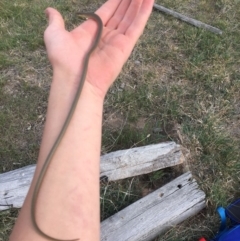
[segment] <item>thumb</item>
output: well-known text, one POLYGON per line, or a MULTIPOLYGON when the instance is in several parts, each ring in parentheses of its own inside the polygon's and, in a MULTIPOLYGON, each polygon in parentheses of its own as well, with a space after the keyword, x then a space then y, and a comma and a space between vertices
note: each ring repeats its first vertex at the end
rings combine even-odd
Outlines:
POLYGON ((61 15, 56 9, 52 8, 47 8, 45 11, 46 17, 47 15, 49 27, 57 29, 63 29, 65 28, 64 21, 61 15))

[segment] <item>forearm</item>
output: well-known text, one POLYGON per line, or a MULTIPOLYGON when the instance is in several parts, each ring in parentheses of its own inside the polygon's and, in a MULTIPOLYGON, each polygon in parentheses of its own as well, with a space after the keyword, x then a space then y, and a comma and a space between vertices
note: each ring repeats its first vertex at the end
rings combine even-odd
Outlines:
MULTIPOLYGON (((37 222, 42 230, 51 236, 62 239, 68 239, 79 238, 82 240, 99 240, 99 167, 102 117, 103 98, 94 93, 90 84, 86 83, 70 125, 59 147, 54 156, 41 188, 37 204, 37 222)), ((71 83, 73 79, 66 81, 65 77, 61 75, 55 74, 52 85, 49 100, 49 104, 45 128, 35 176, 30 191, 23 207, 19 218, 10 240, 46 240, 35 232, 31 224, 30 209, 30 203, 32 196, 33 188, 40 170, 58 134, 67 115, 75 94, 74 90, 69 89, 74 87, 71 83)))
MULTIPOLYGON (((153 0, 108 0, 97 12, 103 23, 104 29, 98 46, 91 55, 87 72, 87 80, 72 120, 52 160, 40 190, 36 205, 36 220, 41 230, 48 235, 61 239, 73 239, 78 238, 82 241, 94 241, 99 240, 99 228, 100 224, 99 213, 99 168, 102 118, 103 96, 115 79, 132 50, 143 30, 152 9, 153 0), (100 93, 92 93, 98 89, 100 93)), ((49 21, 49 25, 44 34, 44 40, 46 44, 49 59, 54 69, 59 68, 54 73, 50 96, 46 123, 36 171, 32 184, 10 239, 12 241, 42 241, 47 240, 38 234, 33 228, 30 209, 33 192, 38 176, 49 152, 58 135, 72 103, 76 89, 76 80, 72 73, 79 75, 78 71, 87 50, 93 41, 93 37, 96 33, 96 23, 90 20, 85 22, 70 32, 65 30, 64 21, 60 13, 49 7, 46 11, 49 21), (63 71, 70 71, 70 75, 63 71)))

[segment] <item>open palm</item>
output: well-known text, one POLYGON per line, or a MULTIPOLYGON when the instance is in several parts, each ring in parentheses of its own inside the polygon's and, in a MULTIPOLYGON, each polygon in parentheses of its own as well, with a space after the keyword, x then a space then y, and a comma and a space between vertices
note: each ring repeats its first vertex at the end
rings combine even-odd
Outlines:
MULTIPOLYGON (((120 72, 123 65, 129 56, 137 40, 142 33, 152 8, 153 0, 109 0, 100 8, 95 12, 102 20, 104 26, 102 36, 97 48, 90 57, 86 80, 101 93, 105 95, 109 87, 120 72)), ((61 69, 77 76, 80 76, 82 70, 81 66, 84 57, 90 48, 97 30, 97 25, 91 18, 70 32, 66 31, 64 27, 64 22, 59 12, 49 7, 46 11, 49 18, 49 25, 44 34, 44 38, 50 61, 54 69, 61 69)))

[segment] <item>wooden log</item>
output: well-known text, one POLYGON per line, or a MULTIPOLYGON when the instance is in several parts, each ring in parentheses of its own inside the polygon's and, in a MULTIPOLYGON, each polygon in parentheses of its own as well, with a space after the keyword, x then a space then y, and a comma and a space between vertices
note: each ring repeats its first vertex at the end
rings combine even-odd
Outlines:
POLYGON ((160 5, 154 3, 154 8, 155 8, 167 14, 179 19, 197 27, 202 28, 217 34, 222 34, 222 31, 219 29, 215 27, 209 25, 202 22, 186 16, 177 12, 174 11, 166 8, 160 5))
MULTIPOLYGON (((106 177, 109 181, 121 179, 151 172, 167 167, 173 166, 182 163, 184 159, 179 145, 173 142, 164 143, 118 151, 101 156, 100 169, 100 177, 106 177)), ((4 210, 10 208, 10 207, 21 208, 32 180, 35 169, 35 165, 32 165, 5 173, 0 174, 0 210, 4 210)))
POLYGON ((167 184, 161 188, 141 199, 119 212, 107 219, 101 223, 101 241, 148 241, 154 239, 155 237, 180 223, 186 219, 196 214, 205 207, 205 196, 204 192, 200 190, 196 182, 192 177, 190 171, 177 178, 173 181, 167 184))

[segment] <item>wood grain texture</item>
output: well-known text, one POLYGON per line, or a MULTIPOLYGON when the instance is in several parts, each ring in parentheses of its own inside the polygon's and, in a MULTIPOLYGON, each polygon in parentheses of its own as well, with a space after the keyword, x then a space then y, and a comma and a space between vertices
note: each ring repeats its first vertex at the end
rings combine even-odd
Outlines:
POLYGON ((196 182, 192 177, 191 173, 189 172, 177 178, 173 181, 129 206, 101 223, 101 241, 148 241, 153 239, 160 234, 180 223, 186 219, 197 214, 201 210, 205 207, 205 193, 200 190, 196 182))
POLYGON ((23 206, 22 205, 24 201, 28 191, 35 171, 36 165, 30 165, 25 167, 11 171, 6 173, 0 174, 0 211, 3 210, 7 209, 11 207, 19 208, 23 206))
POLYGON ((101 157, 100 176, 107 176, 109 181, 113 181, 122 179, 143 174, 150 173, 157 170, 177 165, 183 163, 184 159, 183 155, 181 151, 180 145, 178 145, 174 142, 167 142, 163 143, 134 148, 130 149, 113 152, 105 155, 101 157))
MULTIPOLYGON (((184 159, 179 145, 173 142, 168 142, 159 144, 146 146, 113 152, 102 156, 100 164, 100 175, 101 177, 105 176, 110 181, 116 180, 152 172, 163 168, 173 166, 182 163, 184 159)), ((24 200, 26 196, 32 180, 35 169, 35 164, 21 168, 6 173, 0 174, 0 210, 4 210, 10 208, 10 207, 21 208, 24 200)))

